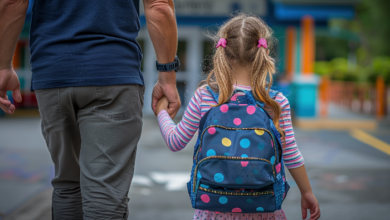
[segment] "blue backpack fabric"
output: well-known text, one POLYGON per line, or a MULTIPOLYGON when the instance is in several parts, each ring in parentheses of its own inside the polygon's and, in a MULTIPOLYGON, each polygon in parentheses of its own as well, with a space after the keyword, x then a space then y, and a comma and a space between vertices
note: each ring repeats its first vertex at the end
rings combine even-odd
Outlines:
MULTIPOLYGON (((285 174, 282 156, 282 148, 280 136, 271 118, 263 108, 265 104, 255 100, 251 91, 241 90, 235 90, 235 92, 244 92, 245 96, 239 96, 224 104, 210 109, 201 119, 199 129, 199 135, 194 150, 193 165, 190 181, 187 185, 193 208, 212 211, 227 212, 258 213, 273 212, 280 209, 289 187, 285 179, 285 174)), ((206 87, 216 100, 218 100, 218 94, 206 87)), ((274 99, 278 93, 271 90, 270 95, 274 99)))

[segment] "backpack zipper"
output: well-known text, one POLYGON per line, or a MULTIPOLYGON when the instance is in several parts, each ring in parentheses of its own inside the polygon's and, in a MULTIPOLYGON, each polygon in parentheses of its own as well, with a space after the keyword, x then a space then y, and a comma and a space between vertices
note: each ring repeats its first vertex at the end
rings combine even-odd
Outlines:
MULTIPOLYGON (((230 187, 229 185, 231 184, 219 184, 213 183, 209 181, 203 179, 199 181, 201 182, 199 183, 201 183, 211 186, 216 186, 225 188, 229 188, 230 187)), ((240 187, 238 188, 233 188, 235 189, 250 188, 254 186, 248 185, 240 185, 240 187)), ((266 185, 265 187, 267 187, 266 185)), ((264 188, 263 186, 262 188, 264 188)))
POLYGON ((198 158, 199 150, 202 146, 203 136, 206 131, 210 128, 212 127, 216 127, 225 129, 230 130, 261 130, 265 131, 270 135, 272 140, 274 144, 275 152, 275 162, 277 159, 277 146, 276 148, 277 143, 275 141, 274 137, 270 131, 266 129, 262 128, 234 128, 226 127, 218 125, 210 125, 212 126, 208 126, 202 133, 201 136, 201 140, 198 148, 197 151, 195 159, 196 159, 196 163, 198 163, 198 158))
POLYGON ((264 161, 270 164, 271 165, 274 177, 275 178, 276 178, 274 166, 272 165, 270 161, 262 158, 249 157, 245 157, 227 156, 211 156, 203 159, 198 163, 197 164, 194 171, 193 184, 193 192, 195 192, 197 178, 197 174, 198 166, 203 162, 207 160, 213 159, 217 159, 234 160, 255 160, 264 161))
POLYGON ((273 194, 274 192, 273 190, 269 190, 258 192, 251 192, 247 193, 237 192, 225 192, 214 190, 208 189, 201 187, 199 187, 199 190, 207 192, 221 195, 236 196, 255 196, 264 195, 273 194))

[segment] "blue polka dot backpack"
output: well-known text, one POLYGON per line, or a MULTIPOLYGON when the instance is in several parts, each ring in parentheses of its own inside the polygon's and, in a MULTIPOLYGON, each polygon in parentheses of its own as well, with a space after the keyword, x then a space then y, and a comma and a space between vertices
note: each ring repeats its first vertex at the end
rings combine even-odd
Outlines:
MULTIPOLYGON (((285 179, 285 172, 282 157, 282 151, 280 135, 276 129, 271 118, 263 108, 265 104, 255 100, 251 91, 241 90, 236 90, 235 93, 240 92, 246 93, 242 96, 235 96, 227 103, 210 109, 201 119, 199 129, 199 135, 195 146, 192 172, 190 181, 187 185, 193 208, 205 210, 225 212, 260 213, 273 212, 280 209, 289 187, 285 179)), ((218 95, 207 86, 214 99, 218 101, 218 95)), ((270 91, 270 97, 275 98, 278 92, 270 91)))

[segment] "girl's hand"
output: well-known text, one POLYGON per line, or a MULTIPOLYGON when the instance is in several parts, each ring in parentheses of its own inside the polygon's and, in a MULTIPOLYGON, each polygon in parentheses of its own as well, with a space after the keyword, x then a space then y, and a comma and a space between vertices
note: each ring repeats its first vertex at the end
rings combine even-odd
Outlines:
POLYGON ((164 95, 158 102, 157 105, 157 114, 162 110, 166 110, 168 112, 169 101, 168 100, 164 95))
POLYGON ((307 209, 311 210, 310 211, 310 220, 316 220, 320 218, 320 211, 319 204, 316 198, 312 192, 308 193, 302 194, 301 202, 302 214, 302 219, 306 219, 307 215, 307 209))

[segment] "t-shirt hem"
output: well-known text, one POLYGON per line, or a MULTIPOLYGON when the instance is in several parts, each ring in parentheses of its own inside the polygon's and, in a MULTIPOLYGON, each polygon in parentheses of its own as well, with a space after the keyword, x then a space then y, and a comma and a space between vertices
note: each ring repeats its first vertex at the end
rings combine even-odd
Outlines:
POLYGON ((71 79, 55 80, 35 82, 33 81, 31 85, 31 91, 45 89, 59 88, 70 87, 94 86, 98 86, 121 85, 131 84, 140 85, 144 86, 144 81, 139 77, 135 76, 131 76, 127 77, 108 78, 88 79, 81 79, 79 80, 71 79))

